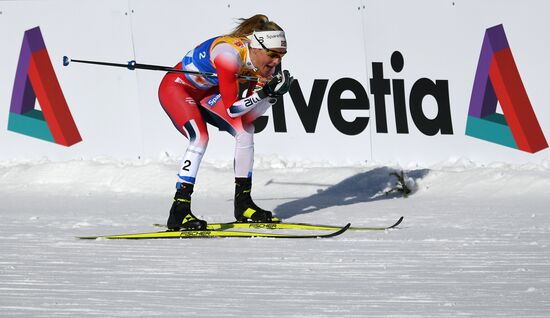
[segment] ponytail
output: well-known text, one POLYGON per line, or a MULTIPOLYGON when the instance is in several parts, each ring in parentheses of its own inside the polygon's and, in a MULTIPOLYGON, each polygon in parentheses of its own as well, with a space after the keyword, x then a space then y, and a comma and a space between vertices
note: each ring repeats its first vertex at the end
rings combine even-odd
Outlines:
POLYGON ((271 31, 282 30, 282 28, 274 22, 270 21, 266 15, 261 14, 257 14, 249 18, 242 18, 238 19, 240 22, 238 26, 229 35, 237 37, 245 37, 252 34, 255 31, 271 31))

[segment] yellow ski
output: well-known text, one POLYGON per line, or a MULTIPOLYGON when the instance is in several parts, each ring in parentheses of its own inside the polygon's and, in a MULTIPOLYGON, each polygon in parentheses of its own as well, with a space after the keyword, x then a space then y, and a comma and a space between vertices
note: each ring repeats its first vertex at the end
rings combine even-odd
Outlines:
MULTIPOLYGON (((341 226, 312 224, 306 223, 290 223, 282 222, 279 218, 271 222, 240 222, 218 223, 208 223, 207 228, 209 230, 245 229, 268 229, 272 230, 277 229, 288 229, 311 230, 318 230, 335 231, 341 228, 341 226)), ((405 217, 400 217, 393 225, 384 227, 350 227, 349 230, 356 230, 361 231, 370 230, 381 231, 394 228, 401 224, 404 218, 405 217)), ((154 226, 161 227, 166 227, 166 224, 154 224, 154 226)))
POLYGON ((81 239, 160 239, 171 239, 178 238, 182 239, 193 238, 218 238, 235 237, 248 238, 255 237, 278 238, 327 238, 336 236, 341 234, 350 228, 350 222, 346 226, 339 228, 333 232, 325 234, 310 234, 306 235, 300 234, 293 234, 271 233, 244 231, 233 231, 211 230, 196 230, 174 231, 151 232, 145 233, 121 234, 114 235, 94 236, 88 236, 78 237, 81 239))

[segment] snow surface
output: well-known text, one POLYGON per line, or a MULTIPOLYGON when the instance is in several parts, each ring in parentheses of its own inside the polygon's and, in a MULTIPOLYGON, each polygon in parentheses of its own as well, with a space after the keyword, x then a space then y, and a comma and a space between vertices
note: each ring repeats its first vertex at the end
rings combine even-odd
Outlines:
MULTIPOLYGON (((274 158, 260 158, 256 163, 253 196, 258 203, 290 221, 361 226, 379 226, 392 224, 402 215, 406 218, 397 230, 348 232, 336 238, 303 240, 243 238, 183 240, 77 240, 75 236, 153 231, 152 223, 165 222, 171 202, 178 162, 169 158, 155 161, 125 162, 103 159, 60 162, 0 162, 0 317, 11 317, 395 317, 550 317, 550 161, 520 166, 504 164, 480 165, 462 159, 426 168, 407 166, 408 182, 417 191, 407 199, 383 193, 394 183, 391 166, 368 164, 337 166, 329 163, 289 162, 274 158)), ((232 221, 233 174, 230 163, 206 163, 201 168, 193 201, 194 212, 209 221, 232 221)))

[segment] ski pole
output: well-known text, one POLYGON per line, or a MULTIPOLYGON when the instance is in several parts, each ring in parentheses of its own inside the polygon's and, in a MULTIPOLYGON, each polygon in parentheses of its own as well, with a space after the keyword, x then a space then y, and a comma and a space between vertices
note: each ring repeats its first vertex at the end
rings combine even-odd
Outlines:
MULTIPOLYGON (((126 69, 133 70, 138 69, 153 70, 171 72, 181 73, 194 75, 198 75, 208 77, 218 77, 217 73, 209 72, 205 72, 185 70, 176 69, 172 67, 155 65, 144 64, 140 64, 133 60, 130 61, 125 64, 120 63, 116 63, 96 61, 82 60, 76 59, 72 59, 66 56, 63 56, 63 65, 68 66, 71 62, 76 63, 90 64, 97 65, 117 67, 128 68, 126 69)), ((258 78, 252 76, 236 75, 237 78, 249 81, 258 81, 258 78)))

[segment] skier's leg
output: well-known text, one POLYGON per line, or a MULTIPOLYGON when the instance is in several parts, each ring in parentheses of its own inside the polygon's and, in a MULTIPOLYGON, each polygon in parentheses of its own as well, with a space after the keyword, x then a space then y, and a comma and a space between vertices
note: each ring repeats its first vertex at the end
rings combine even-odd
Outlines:
POLYGON ((236 178, 251 178, 253 169, 254 157, 254 135, 253 126, 247 130, 246 129, 236 132, 235 136, 234 170, 236 178))
POLYGON ((235 159, 234 163, 235 175, 235 185, 234 214, 236 219, 243 222, 250 221, 260 221, 269 222, 272 218, 272 213, 257 206, 251 198, 252 181, 252 177, 254 158, 254 126, 248 123, 243 130, 236 133, 235 138, 235 159))
POLYGON ((208 145, 209 137, 206 125, 199 114, 195 114, 194 119, 190 119, 183 124, 184 135, 189 139, 189 144, 183 157, 178 174, 178 182, 193 184, 195 184, 197 174, 201 162, 208 145))
POLYGON ((227 112, 222 100, 215 95, 204 98, 201 102, 202 109, 207 112, 208 118, 208 122, 222 129, 227 131, 235 137, 235 155, 234 159, 235 181, 236 186, 235 191, 235 208, 234 213, 237 220, 242 221, 271 221, 272 217, 272 213, 258 207, 251 198, 252 174, 254 158, 254 127, 252 122, 244 122, 245 117, 230 117, 227 112))
POLYGON ((159 88, 159 99, 162 106, 172 121, 175 127, 190 141, 178 173, 178 181, 176 185, 176 192, 167 223, 168 228, 172 230, 187 229, 206 229, 206 222, 195 217, 191 211, 191 195, 194 189, 194 185, 199 166, 207 146, 209 138, 206 126, 194 97, 185 89, 178 75, 169 72, 164 78, 159 88))

